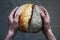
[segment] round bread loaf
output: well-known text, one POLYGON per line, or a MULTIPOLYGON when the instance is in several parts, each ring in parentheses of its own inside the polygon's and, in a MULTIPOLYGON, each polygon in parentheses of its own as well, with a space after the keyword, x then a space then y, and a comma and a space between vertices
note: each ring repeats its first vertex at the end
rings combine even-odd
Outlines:
POLYGON ((26 32, 30 32, 35 33, 40 31, 42 27, 42 20, 40 14, 42 10, 41 9, 38 5, 32 4, 25 4, 21 6, 20 6, 16 12, 15 17, 18 13, 19 15, 19 23, 18 21, 19 27, 19 31, 26 32))

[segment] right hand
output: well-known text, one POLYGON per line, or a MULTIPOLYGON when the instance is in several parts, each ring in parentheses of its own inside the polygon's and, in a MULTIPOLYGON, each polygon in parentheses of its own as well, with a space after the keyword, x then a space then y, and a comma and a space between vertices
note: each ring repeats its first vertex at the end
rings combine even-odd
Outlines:
POLYGON ((48 12, 44 7, 40 6, 41 10, 42 8, 41 17, 43 22, 42 27, 42 31, 45 32, 49 30, 50 28, 51 30, 50 21, 50 17, 48 13, 48 12))
POLYGON ((43 23, 42 26, 42 31, 45 35, 47 39, 48 40, 56 40, 56 39, 52 31, 50 23, 50 17, 48 13, 48 12, 44 7, 40 6, 43 12, 41 14, 42 19, 43 23))

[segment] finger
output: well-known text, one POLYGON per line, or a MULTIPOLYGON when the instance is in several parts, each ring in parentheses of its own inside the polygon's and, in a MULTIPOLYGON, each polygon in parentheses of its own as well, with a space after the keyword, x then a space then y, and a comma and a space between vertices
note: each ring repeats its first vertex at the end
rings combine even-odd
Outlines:
POLYGON ((12 18, 13 16, 18 8, 19 7, 17 7, 13 9, 10 15, 12 18))
POLYGON ((47 18, 48 17, 49 17, 48 11, 42 6, 40 6, 44 12, 47 18))
POLYGON ((14 17, 14 21, 17 22, 18 22, 19 18, 19 17, 21 14, 21 13, 20 9, 18 9, 14 17))
POLYGON ((12 22, 13 20, 13 16, 18 8, 19 7, 17 7, 13 9, 9 17, 12 22))
POLYGON ((14 17, 14 21, 17 22, 18 22, 19 18, 20 15, 17 15, 14 17))
POLYGON ((43 20, 44 20, 46 16, 45 16, 44 12, 41 12, 40 15, 43 20))
POLYGON ((45 17, 46 17, 44 12, 40 6, 41 10, 40 16, 43 18, 41 19, 45 19, 45 17))

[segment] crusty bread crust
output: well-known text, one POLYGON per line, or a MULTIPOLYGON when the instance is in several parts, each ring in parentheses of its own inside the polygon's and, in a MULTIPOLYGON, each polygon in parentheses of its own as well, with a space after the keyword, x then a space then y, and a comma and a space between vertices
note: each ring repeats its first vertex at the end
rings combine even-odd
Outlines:
POLYGON ((33 4, 27 4, 23 9, 20 15, 19 20, 19 24, 20 28, 19 26, 20 30, 21 30, 25 32, 27 32, 29 27, 29 21, 31 17, 32 13, 32 8, 33 4))
POLYGON ((42 27, 42 20, 40 14, 42 10, 41 9, 38 5, 32 4, 25 4, 21 6, 20 6, 17 11, 16 10, 15 16, 18 15, 19 15, 19 20, 18 25, 19 23, 19 29, 18 27, 19 31, 26 32, 30 32, 35 33, 40 31, 42 27))

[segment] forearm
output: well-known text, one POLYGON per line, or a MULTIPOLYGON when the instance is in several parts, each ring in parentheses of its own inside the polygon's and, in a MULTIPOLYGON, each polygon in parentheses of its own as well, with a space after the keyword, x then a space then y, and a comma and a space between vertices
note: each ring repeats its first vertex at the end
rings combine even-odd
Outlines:
POLYGON ((48 28, 48 30, 44 31, 45 37, 46 35, 47 40, 56 40, 56 39, 51 29, 52 28, 48 28))
POLYGON ((56 40, 56 39, 51 29, 49 29, 45 34, 45 35, 47 39, 48 40, 56 40))
POLYGON ((5 39, 6 40, 13 40, 14 36, 14 32, 10 30, 9 30, 7 35, 5 39))
POLYGON ((16 33, 16 29, 15 31, 11 25, 6 36, 5 40, 13 40, 16 33))

